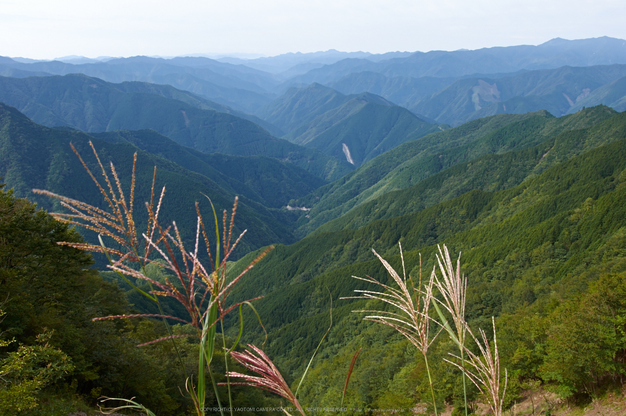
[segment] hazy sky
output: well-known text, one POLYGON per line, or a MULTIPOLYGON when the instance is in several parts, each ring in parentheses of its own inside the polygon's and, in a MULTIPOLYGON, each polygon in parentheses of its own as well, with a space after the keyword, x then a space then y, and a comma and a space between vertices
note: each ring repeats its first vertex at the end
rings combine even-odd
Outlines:
POLYGON ((92 57, 111 56, 251 53, 271 56, 288 52, 311 52, 331 49, 368 52, 450 50, 525 44, 537 45, 555 37, 575 39, 605 36, 626 39, 626 0, 305 0, 7 0, 0 0, 0 55, 44 59, 72 55, 92 57))

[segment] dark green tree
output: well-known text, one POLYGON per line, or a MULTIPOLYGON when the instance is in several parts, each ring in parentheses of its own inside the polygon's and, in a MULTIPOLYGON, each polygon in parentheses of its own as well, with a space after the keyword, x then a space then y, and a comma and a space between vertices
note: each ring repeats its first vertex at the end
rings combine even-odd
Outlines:
MULTIPOLYGON (((43 388, 58 392, 62 389, 81 396, 88 401, 93 401, 100 395, 137 397, 166 415, 178 406, 166 390, 164 370, 149 356, 150 350, 135 348, 141 337, 137 322, 92 322, 93 317, 130 313, 130 308, 123 293, 116 285, 103 281, 96 270, 90 268, 93 262, 90 254, 58 242, 81 243, 83 238, 77 232, 52 217, 27 200, 15 198, 12 191, 0 190, 0 302, 5 315, 0 325, 0 333, 6 344, 0 351, 0 362, 7 365, 23 356, 24 365, 4 369, 13 380, 29 380, 35 382, 32 396, 43 388), (37 368, 46 369, 44 352, 49 355, 53 352, 67 358, 66 375, 36 376, 37 368), (48 334, 44 349, 39 339, 43 333, 48 334), (25 371, 32 373, 24 378, 19 374, 25 371)), ((172 395, 180 396, 176 390, 172 395)))
POLYGON ((565 397, 575 396, 580 399, 597 397, 603 387, 622 378, 625 372, 626 346, 626 276, 622 274, 604 276, 599 280, 591 285, 588 291, 579 297, 563 304, 553 312, 550 321, 554 322, 548 331, 548 335, 545 362, 541 369, 545 381, 553 381, 558 393, 565 397))

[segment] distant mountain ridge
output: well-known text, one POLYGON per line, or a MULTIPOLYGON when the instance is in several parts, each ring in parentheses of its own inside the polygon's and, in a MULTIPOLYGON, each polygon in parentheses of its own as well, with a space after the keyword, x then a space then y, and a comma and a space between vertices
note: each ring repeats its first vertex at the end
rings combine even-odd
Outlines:
POLYGON ((522 70, 553 69, 565 66, 586 66, 626 64, 626 40, 604 37, 591 39, 573 40, 554 39, 537 46, 526 45, 505 47, 496 47, 471 50, 416 52, 405 58, 399 58, 378 62, 373 62, 366 59, 348 59, 313 70, 306 74, 291 80, 292 83, 296 82, 308 84, 315 82, 325 84, 336 81, 351 73, 369 71, 382 74, 389 77, 401 76, 414 78, 429 77, 445 78, 469 76, 475 74, 512 73, 522 70))
POLYGON ((273 95, 267 90, 278 84, 271 74, 238 65, 222 63, 206 58, 176 58, 170 60, 138 56, 129 58, 117 58, 102 62, 83 64, 70 64, 57 61, 45 62, 22 63, 5 58, 0 62, 0 72, 20 70, 20 76, 39 75, 66 75, 74 73, 80 73, 110 82, 138 81, 171 85, 179 89, 185 90, 220 103, 249 113, 271 99, 273 95))
POLYGON ((186 93, 169 87, 136 82, 132 83, 111 84, 96 78, 75 74, 65 76, 14 78, 0 77, 0 101, 16 107, 37 122, 49 126, 68 126, 87 132, 102 132, 116 130, 130 130, 153 129, 183 145, 208 153, 222 153, 241 156, 260 155, 288 161, 326 180, 337 178, 350 171, 351 167, 347 162, 329 157, 313 149, 307 149, 284 140, 273 137, 265 130, 254 123, 230 114, 218 112, 208 107, 212 104, 186 93))
POLYGON ((344 59, 353 58, 363 58, 374 61, 378 61, 393 58, 407 56, 411 54, 410 52, 390 52, 382 54, 374 54, 366 52, 342 52, 332 49, 332 50, 309 53, 288 53, 270 57, 265 57, 250 59, 231 58, 227 57, 216 59, 221 62, 244 65, 253 68, 276 74, 285 75, 284 73, 288 71, 293 73, 298 71, 298 68, 308 67, 310 69, 334 63, 344 59))
POLYGON ((294 143, 317 149, 336 158, 345 157, 348 162, 357 166, 407 141, 415 139, 431 132, 440 130, 439 126, 426 122, 405 109, 394 104, 379 96, 368 93, 347 96, 320 84, 314 83, 304 88, 292 88, 284 94, 259 110, 259 116, 289 132, 284 138, 294 143))
MULTIPOLYGON (((545 109, 555 116, 560 116, 577 111, 584 106, 585 99, 593 92, 602 87, 610 89, 620 88, 612 84, 626 75, 626 65, 611 65, 607 66, 577 67, 566 66, 555 69, 536 70, 494 79, 486 78, 467 78, 455 82, 430 97, 422 99, 408 109, 434 119, 440 123, 459 125, 471 120, 496 114, 508 113, 519 114, 545 109)), ((612 104, 598 99, 593 104, 612 104)), ((623 96, 625 90, 614 91, 623 96)))
POLYGON ((243 60, 224 58, 220 61, 201 57, 180 57, 169 59, 144 57, 116 58, 104 61, 76 64, 55 61, 49 62, 19 62, 13 59, 0 57, 0 75, 20 77, 36 75, 65 75, 71 73, 82 73, 111 82, 135 81, 168 84, 246 113, 253 113, 292 87, 303 87, 315 82, 339 89, 342 93, 356 94, 369 92, 380 95, 397 104, 411 109, 420 100, 439 91, 462 78, 484 76, 493 78, 493 74, 515 74, 521 71, 559 68, 564 66, 583 67, 603 65, 626 64, 626 40, 606 37, 576 40, 554 39, 537 46, 528 45, 486 48, 473 50, 416 52, 412 53, 396 52, 376 55, 365 53, 351 54, 333 51, 309 54, 287 54, 274 57, 243 60))
MULTIPOLYGON (((186 240, 191 242, 195 231, 195 202, 205 199, 204 195, 208 195, 218 210, 229 209, 232 205, 236 192, 241 194, 240 216, 237 226, 239 232, 248 227, 251 231, 242 246, 240 253, 280 241, 287 243, 295 241, 292 231, 293 218, 285 211, 273 209, 263 205, 258 198, 241 195, 242 190, 249 186, 233 177, 225 180, 224 175, 195 165, 194 171, 161 157, 145 151, 132 144, 132 140, 102 140, 74 130, 49 128, 34 123, 14 108, 0 103, 0 175, 8 188, 13 189, 17 197, 27 197, 46 209, 56 211, 63 209, 56 200, 31 193, 33 188, 44 189, 98 206, 104 201, 70 146, 70 142, 75 146, 96 176, 100 176, 100 169, 87 142, 92 141, 103 163, 113 162, 125 188, 130 186, 133 153, 138 152, 136 201, 142 204, 149 199, 154 166, 157 166, 157 187, 166 186, 167 194, 164 200, 162 222, 167 223, 176 219, 186 240)), ((278 185, 286 179, 280 169, 265 169, 266 180, 278 185), (268 177, 275 175, 273 181, 268 177)), ((288 178, 296 188, 309 186, 305 177, 289 174, 288 178)), ((144 209, 137 209, 137 227, 145 227, 147 219, 144 209)), ((206 216, 211 219, 209 204, 200 203, 206 216)), ((181 148, 171 141, 170 149, 179 148, 168 156, 174 158, 181 148)), ((129 136, 125 133, 121 133, 119 137, 129 136)), ((170 140, 162 136, 162 142, 170 140)), ((86 232, 87 237, 96 237, 86 232)))

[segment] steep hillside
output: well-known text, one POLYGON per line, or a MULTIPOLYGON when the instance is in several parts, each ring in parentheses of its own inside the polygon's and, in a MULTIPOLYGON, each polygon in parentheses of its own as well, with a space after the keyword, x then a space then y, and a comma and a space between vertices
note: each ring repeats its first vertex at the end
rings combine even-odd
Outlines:
POLYGON ((315 141, 318 137, 356 115, 366 106, 372 106, 374 112, 377 109, 384 112, 393 105, 382 97, 367 93, 348 96, 342 96, 342 102, 338 105, 325 111, 321 109, 316 110, 314 114, 309 115, 309 119, 299 124, 288 133, 285 138, 295 143, 305 145, 309 144, 315 141))
POLYGON ((591 149, 622 139, 626 139, 626 113, 619 113, 588 128, 565 132, 551 137, 537 146, 509 152, 482 156, 456 165, 405 189, 386 193, 382 196, 361 205, 342 216, 321 226, 315 232, 336 231, 349 228, 357 229, 376 220, 390 218, 417 212, 438 203, 461 195, 471 190, 478 189, 491 192, 507 189, 517 185, 539 174, 549 167, 567 160, 591 149))
POLYGON ((377 156, 382 154, 408 141, 416 139, 432 132, 442 130, 439 126, 424 121, 402 107, 379 103, 371 99, 369 94, 364 94, 355 97, 339 108, 321 115, 311 122, 306 130, 297 129, 294 135, 304 130, 304 132, 291 140, 296 143, 308 147, 317 149, 326 154, 336 158, 345 157, 347 161, 357 167, 377 156))
POLYGON ((324 86, 317 83, 314 83, 304 88, 291 88, 282 95, 258 110, 256 114, 263 119, 273 124, 287 132, 294 130, 300 125, 311 122, 317 116, 327 111, 337 108, 350 99, 330 88, 324 86))
POLYGON ((393 148, 407 141, 412 140, 439 129, 436 125, 426 122, 403 108, 396 106, 379 96, 367 93, 347 96, 319 84, 312 84, 306 88, 298 89, 293 88, 264 108, 257 114, 288 132, 284 138, 294 143, 319 150, 326 154, 346 161, 357 167, 368 160, 393 148))
MULTIPOLYGON (((126 189, 130 186, 133 153, 138 152, 137 191, 135 199, 142 208, 145 201, 149 201, 154 165, 158 168, 157 187, 166 186, 167 192, 163 207, 165 224, 175 219, 188 239, 195 230, 195 202, 200 201, 204 214, 211 219, 210 206, 203 195, 210 196, 217 209, 229 209, 234 199, 234 193, 221 187, 216 181, 224 182, 223 177, 217 176, 215 181, 208 170, 197 174, 165 159, 146 152, 128 142, 112 143, 97 139, 81 132, 48 128, 35 124, 14 108, 0 104, 0 175, 7 188, 13 188, 16 196, 27 197, 46 209, 57 210, 62 209, 58 202, 32 193, 33 188, 44 189, 96 205, 104 203, 101 196, 70 147, 70 142, 74 145, 86 161, 91 170, 98 176, 99 169, 88 142, 92 141, 104 164, 110 161, 114 163, 126 189)), ((239 230, 247 229, 251 231, 242 245, 241 254, 251 249, 280 241, 287 243, 295 241, 289 226, 291 217, 288 213, 267 208, 252 199, 243 197, 240 212, 239 230)), ((144 228, 147 220, 144 209, 138 208, 138 229, 144 228)))
POLYGON ((281 208, 286 206, 291 200, 305 195, 325 184, 323 180, 291 164, 274 159, 261 156, 234 156, 222 154, 208 154, 180 145, 168 138, 152 130, 130 131, 125 130, 103 133, 93 133, 93 137, 111 142, 127 142, 147 152, 171 161, 189 170, 213 179, 224 189, 230 193, 246 197, 271 208, 281 208))
MULTIPOLYGON (((597 89, 626 76, 626 65, 610 65, 612 66, 574 67, 562 67, 558 69, 530 71, 496 79, 486 78, 471 78, 460 80, 433 95, 408 106, 411 110, 442 123, 458 125, 471 120, 496 114, 507 113, 520 114, 544 109, 556 116, 567 114, 578 104, 582 107, 584 99, 597 89)), ((606 100, 595 104, 611 105, 606 100)))
POLYGON ((298 231, 304 235, 309 233, 328 221, 339 217, 360 204, 382 196, 388 192, 406 188, 416 184, 422 180, 456 164, 465 162, 485 154, 500 153, 537 145, 550 137, 563 131, 587 127, 614 114, 614 111, 605 107, 599 107, 567 117, 556 118, 545 112, 533 113, 522 115, 501 115, 472 121, 456 128, 428 135, 400 146, 370 161, 351 174, 319 189, 309 196, 300 200, 298 205, 310 208, 309 217, 301 219, 298 231))
POLYGON ((603 104, 611 107, 618 111, 626 111, 626 77, 623 77, 613 82, 605 85, 588 94, 587 96, 576 101, 575 105, 570 109, 570 113, 578 111, 583 108, 603 104))
MULTIPOLYGON (((617 231, 626 222, 616 214, 624 209, 622 205, 611 208, 608 202, 620 198, 625 190, 622 173, 626 167, 626 159, 620 160, 626 150, 626 140, 620 140, 611 144, 592 150, 561 164, 556 165, 534 178, 510 189, 496 192, 474 190, 455 198, 413 214, 377 221, 358 230, 346 230, 312 235, 293 245, 277 247, 267 260, 252 273, 260 278, 246 290, 269 294, 261 303, 266 306, 281 304, 270 299, 277 296, 284 299, 301 290, 303 299, 310 298, 315 291, 304 287, 320 284, 309 280, 328 280, 330 271, 343 268, 341 281, 331 284, 343 295, 349 295, 351 290, 350 269, 361 270, 376 264, 369 251, 373 247, 381 254, 395 256, 397 252, 397 242, 401 240, 406 250, 413 252, 420 248, 429 259, 433 244, 444 242, 458 249, 466 248, 464 257, 468 263, 480 259, 485 261, 484 266, 466 266, 466 270, 478 267, 482 270, 517 249, 531 250, 547 242, 554 243, 565 235, 547 232, 553 227, 568 226, 570 212, 580 207, 589 197, 593 202, 604 196, 606 200, 597 206, 604 212, 614 209, 606 224, 595 230, 586 229, 605 242, 610 235, 603 235, 603 230, 617 231), (290 286, 289 293, 279 289, 285 285, 290 286), (269 276, 266 270, 282 270, 269 276)), ((483 281, 485 278, 469 273, 470 282, 483 281)), ((294 309, 295 314, 279 314, 291 321, 299 315, 294 309)), ((565 256, 564 261, 571 258, 573 262, 580 262, 581 257, 565 256)), ((591 248, 585 236, 585 243, 575 249, 591 248)), ((594 222, 606 214, 594 212, 594 222)), ((275 326, 282 325, 278 316, 270 325, 275 326)), ((513 298, 501 298, 502 302, 518 302, 513 298)), ((304 307, 300 312, 307 314, 304 307)))
MULTIPOLYGON (((377 289, 351 277, 369 275, 387 283, 387 273, 369 251, 373 247, 397 269, 402 271, 396 243, 401 240, 408 272, 417 280, 421 251, 425 270, 430 272, 434 261, 435 244, 446 243, 455 255, 462 251, 463 273, 468 277, 467 318, 476 327, 489 328, 490 316, 498 317, 498 344, 512 384, 526 377, 534 377, 557 388, 587 374, 584 369, 576 369, 575 375, 558 360, 558 331, 569 331, 576 319, 583 319, 591 306, 577 301, 612 291, 608 285, 616 283, 620 294, 624 289, 626 254, 623 248, 626 225, 626 206, 621 203, 626 195, 626 138, 588 151, 552 167, 514 187, 496 192, 475 190, 412 214, 376 221, 358 230, 345 230, 312 235, 291 246, 279 246, 253 272, 239 296, 266 295, 256 306, 271 337, 265 349, 289 378, 298 379, 329 323, 329 291, 333 300, 333 326, 302 392, 301 401, 323 406, 335 405, 340 398, 351 357, 361 347, 362 352, 352 377, 350 392, 343 405, 360 408, 380 406, 381 402, 410 404, 428 400, 426 373, 412 346, 391 330, 361 322, 362 315, 350 311, 381 308, 377 303, 338 298, 354 296, 353 289, 377 289), (527 360, 519 358, 525 352, 533 355, 527 360)), ((443 361, 453 345, 441 336, 430 351, 438 401, 450 400, 450 371, 443 361)), ((626 119, 613 119, 615 130, 626 132, 626 119)), ((577 139, 562 136, 564 146, 576 145, 577 139)), ((580 385, 573 384, 575 391, 584 391, 580 385)), ((620 317, 626 311, 620 302, 620 317)))
POLYGON ((252 155, 261 155, 288 161, 324 179, 330 180, 338 178, 351 170, 350 164, 326 156, 312 149, 306 149, 270 135, 266 130, 251 122, 230 114, 222 113, 206 108, 206 103, 182 92, 162 87, 136 83, 114 84, 82 75, 69 75, 64 77, 18 78, 0 78, 0 101, 14 105, 37 122, 50 126, 68 126, 88 132, 153 129, 183 145, 204 152, 247 156, 252 155), (152 92, 165 90, 165 94, 152 92))

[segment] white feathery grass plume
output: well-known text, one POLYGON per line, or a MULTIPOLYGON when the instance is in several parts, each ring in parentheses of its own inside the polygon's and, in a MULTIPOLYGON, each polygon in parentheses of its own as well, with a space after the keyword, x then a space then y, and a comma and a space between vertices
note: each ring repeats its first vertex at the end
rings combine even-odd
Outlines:
POLYGON ((432 270, 436 287, 443 297, 443 301, 437 300, 450 314, 455 325, 456 333, 457 343, 464 344, 466 328, 465 317, 465 307, 467 284, 467 278, 461 274, 460 259, 460 252, 457 260, 456 269, 453 266, 447 246, 443 244, 443 249, 438 246, 439 252, 437 258, 439 269, 442 274, 441 281, 432 270))
MULTIPOLYGON (((341 298, 345 299, 375 299, 394 306, 398 312, 375 310, 357 310, 352 312, 369 313, 364 319, 392 327, 407 338, 424 355, 434 340, 429 338, 430 322, 428 316, 430 304, 433 297, 433 279, 429 281, 424 292, 414 287, 413 282, 409 280, 412 287, 409 288, 406 273, 401 278, 392 266, 373 249, 373 253, 377 257, 396 283, 398 288, 391 287, 369 276, 363 277, 353 276, 353 278, 377 285, 384 291, 355 290, 360 296, 341 298), (415 295, 414 299, 412 291, 415 295)), ((400 248, 403 269, 404 271, 404 260, 401 245, 400 248)))
POLYGON ((430 323, 429 310, 433 297, 434 271, 425 287, 425 291, 421 291, 421 259, 420 263, 420 280, 416 289, 411 278, 407 279, 404 259, 401 244, 399 243, 403 272, 403 278, 398 274, 394 268, 373 249, 371 250, 379 260, 396 283, 398 288, 387 285, 369 276, 363 277, 352 276, 353 278, 377 285, 382 288, 382 291, 362 290, 355 290, 360 296, 341 298, 345 299, 374 299, 388 304, 394 307, 396 311, 372 310, 357 310, 352 312, 369 313, 364 319, 382 324, 392 328, 407 338, 422 354, 424 358, 428 374, 435 413, 437 412, 432 381, 428 364, 427 353, 430 346, 436 337, 430 337, 430 323))
MULTIPOLYGON (((465 362, 466 366, 462 366, 455 362, 445 359, 445 360, 463 371, 466 376, 471 380, 485 397, 491 410, 495 416, 503 416, 503 405, 508 379, 508 374, 505 368, 505 376, 504 385, 502 390, 500 384, 500 365, 495 326, 495 321, 492 316, 493 336, 493 350, 491 347, 485 333, 481 328, 479 331, 481 340, 477 339, 468 326, 467 331, 472 337, 479 349, 480 355, 474 354, 469 348, 465 348, 466 357, 465 362)), ((451 354, 449 355, 461 361, 461 357, 451 354)))
MULTIPOLYGON (((437 279, 434 266, 432 276, 435 286, 442 295, 443 301, 435 298, 433 303, 441 322, 437 322, 448 334, 451 340, 455 342, 460 352, 461 368, 465 369, 464 357, 465 341, 467 326, 465 319, 465 307, 467 283, 465 276, 461 275, 460 258, 460 252, 457 260, 456 269, 454 269, 447 246, 444 244, 443 249, 438 245, 437 263, 442 274, 442 280, 437 279), (450 314, 454 323, 455 329, 453 330, 438 304, 443 306, 450 314)), ((467 416, 467 391, 465 379, 465 371, 462 375, 465 416, 467 416)))

